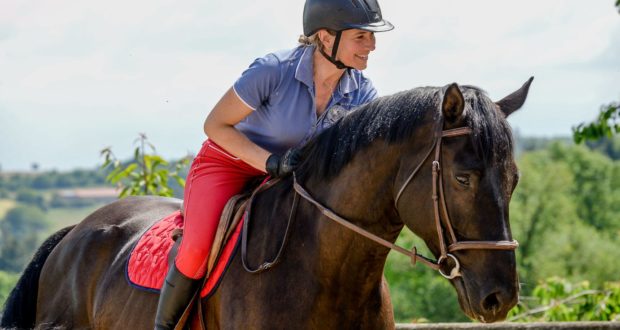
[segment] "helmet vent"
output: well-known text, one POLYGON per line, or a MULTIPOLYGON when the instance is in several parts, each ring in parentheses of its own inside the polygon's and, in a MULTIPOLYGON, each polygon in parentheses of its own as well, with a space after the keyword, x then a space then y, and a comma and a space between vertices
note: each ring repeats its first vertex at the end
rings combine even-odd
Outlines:
MULTIPOLYGON (((378 5, 376 6, 372 6, 374 5, 369 4, 367 0, 362 0, 365 6, 367 11, 371 12, 374 14, 376 14, 378 11, 378 5)), ((372 4, 376 4, 376 1, 371 1, 372 4)))

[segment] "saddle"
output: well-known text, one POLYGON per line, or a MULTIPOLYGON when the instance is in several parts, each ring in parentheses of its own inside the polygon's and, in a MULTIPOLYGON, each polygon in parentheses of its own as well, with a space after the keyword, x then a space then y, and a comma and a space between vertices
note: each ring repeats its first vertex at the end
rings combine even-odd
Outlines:
MULTIPOLYGON (((229 239, 233 236, 238 236, 240 223, 244 215, 246 207, 252 195, 250 191, 241 194, 233 196, 224 207, 208 259, 206 275, 204 279, 203 283, 194 295, 174 330, 189 329, 206 329, 203 314, 202 301, 200 297, 207 295, 215 288, 215 285, 209 285, 209 279, 214 280, 211 276, 214 270, 219 257, 223 254, 225 247, 230 245, 229 239)), ((168 256, 169 263, 173 262, 181 242, 182 234, 182 228, 177 228, 172 232, 172 237, 175 242, 168 256)), ((229 259, 233 255, 229 254, 225 259, 229 259)), ((217 278, 222 275, 219 271, 217 278)), ((183 205, 180 210, 183 210, 183 205)))
MULTIPOLYGON (((252 190, 246 191, 242 194, 236 195, 229 199, 222 212, 208 259, 206 277, 208 278, 211 273, 218 258, 221 255, 224 245, 232 235, 242 219, 248 202, 252 194, 252 190)), ((175 242, 173 247, 168 256, 169 262, 175 258, 181 241, 183 230, 182 228, 175 228, 172 233, 172 238, 175 242)), ((184 208, 182 203, 180 214, 184 218, 184 208)))
MULTIPOLYGON (((185 328, 206 330, 205 323, 203 317, 202 301, 199 297, 204 297, 213 292, 216 286, 215 281, 219 282, 227 263, 228 259, 232 259, 232 251, 236 246, 231 240, 237 241, 240 234, 241 221, 246 222, 250 220, 244 221, 245 216, 249 216, 248 212, 255 195, 259 192, 268 189, 280 180, 277 179, 271 180, 267 178, 261 181, 257 180, 248 183, 242 194, 236 195, 231 198, 224 207, 209 256, 207 266, 206 276, 200 290, 194 295, 174 330, 180 330, 185 328)), ((168 256, 169 262, 173 262, 182 238, 182 229, 178 228, 173 231, 172 236, 175 241, 175 243, 168 256)), ((184 210, 183 205, 180 210, 184 210)))
MULTIPOLYGON (((184 224, 182 212, 178 210, 157 221, 143 233, 133 247, 126 264, 126 278, 131 286, 138 289, 158 293, 162 286, 168 269, 176 256, 181 241, 184 224)), ((242 218, 247 200, 250 194, 245 194, 235 196, 229 200, 224 210, 219 223, 211 252, 208 259, 208 275, 210 280, 204 288, 203 297, 216 286, 218 278, 224 273, 228 259, 232 256, 240 237, 242 218)))
MULTIPOLYGON (((207 263, 206 275, 203 283, 197 291, 185 311, 176 329, 181 329, 186 325, 194 329, 203 329, 201 298, 207 297, 215 292, 227 268, 235 254, 241 240, 241 233, 247 206, 251 204, 252 197, 258 192, 272 186, 277 180, 266 181, 255 180, 247 185, 241 194, 232 197, 225 206, 221 215, 207 263)), ((169 266, 175 258, 182 239, 184 223, 181 204, 181 209, 159 220, 143 233, 133 248, 126 263, 126 279, 133 288, 159 293, 169 266)))

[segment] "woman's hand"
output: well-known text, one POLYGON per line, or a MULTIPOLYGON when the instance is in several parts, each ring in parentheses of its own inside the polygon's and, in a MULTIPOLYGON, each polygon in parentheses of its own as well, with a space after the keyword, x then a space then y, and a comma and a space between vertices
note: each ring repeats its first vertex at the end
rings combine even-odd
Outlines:
POLYGON ((299 150, 295 148, 290 148, 292 149, 287 150, 284 155, 280 156, 281 155, 272 154, 267 158, 266 165, 266 170, 269 175, 274 178, 281 177, 291 174, 300 162, 301 160, 301 154, 299 150))

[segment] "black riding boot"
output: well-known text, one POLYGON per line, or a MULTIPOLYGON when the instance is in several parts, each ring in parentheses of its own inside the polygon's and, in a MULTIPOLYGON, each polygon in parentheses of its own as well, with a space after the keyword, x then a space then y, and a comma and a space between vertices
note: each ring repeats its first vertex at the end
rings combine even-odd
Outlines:
POLYGON ((182 315, 190 300, 198 288, 201 281, 189 278, 182 274, 176 267, 173 262, 168 272, 160 293, 155 322, 155 330, 174 329, 182 315))

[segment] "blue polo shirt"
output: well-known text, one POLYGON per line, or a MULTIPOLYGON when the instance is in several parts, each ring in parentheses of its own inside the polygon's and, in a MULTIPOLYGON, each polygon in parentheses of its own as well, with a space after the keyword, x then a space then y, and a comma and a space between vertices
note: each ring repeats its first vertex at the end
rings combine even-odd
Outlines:
POLYGON ((313 80, 313 58, 314 46, 300 46, 293 49, 268 54, 255 60, 234 84, 233 88, 239 98, 254 111, 235 126, 253 142, 272 153, 282 153, 291 147, 302 145, 315 135, 335 122, 351 109, 377 98, 377 93, 370 80, 363 76, 361 70, 347 69, 342 76, 324 112, 317 118, 315 106, 315 88, 313 80))

